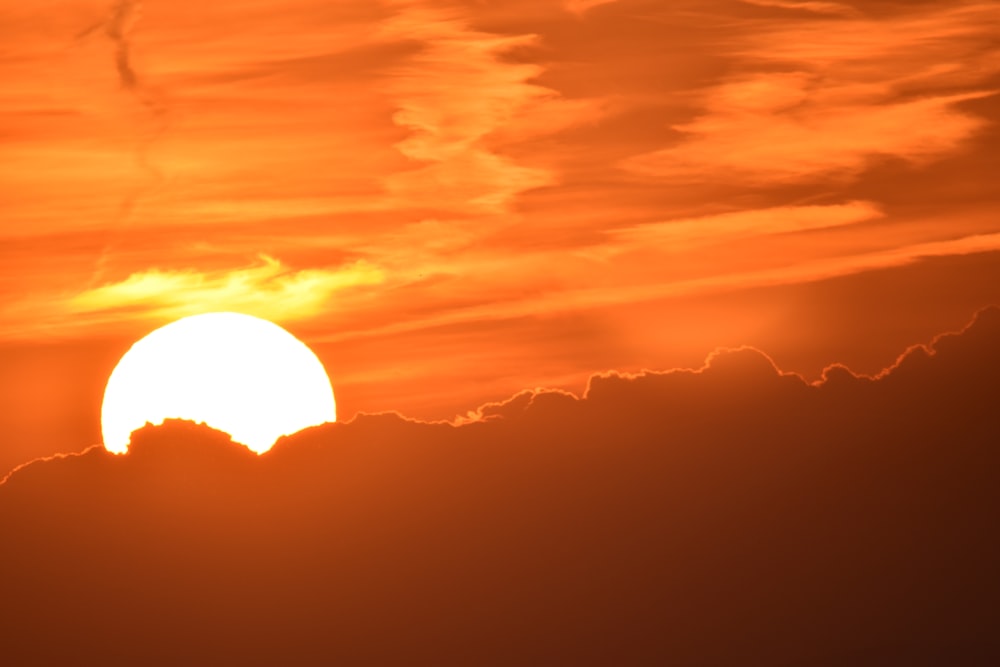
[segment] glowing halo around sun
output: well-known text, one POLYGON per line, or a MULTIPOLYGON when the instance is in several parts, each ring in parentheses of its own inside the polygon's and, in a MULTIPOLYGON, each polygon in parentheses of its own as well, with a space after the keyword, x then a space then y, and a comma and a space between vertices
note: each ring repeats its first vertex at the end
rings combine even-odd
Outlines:
POLYGON ((161 424, 165 418, 179 418, 203 423, 229 434, 234 440, 261 454, 269 449, 280 436, 337 419, 331 383, 321 362, 305 344, 276 324, 249 315, 227 312, 218 312, 185 317, 153 331, 133 345, 120 360, 108 380, 102 406, 103 445, 111 452, 125 453, 132 432, 148 423, 161 424))

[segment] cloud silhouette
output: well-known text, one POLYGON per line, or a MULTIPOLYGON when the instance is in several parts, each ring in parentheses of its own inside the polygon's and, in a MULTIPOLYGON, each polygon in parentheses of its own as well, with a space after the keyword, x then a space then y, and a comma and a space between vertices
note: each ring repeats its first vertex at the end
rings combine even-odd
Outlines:
POLYGON ((1000 308, 989 308, 962 331, 909 350, 879 377, 858 376, 842 366, 831 367, 815 385, 779 370, 765 354, 749 348, 716 352, 701 370, 596 375, 582 399, 562 392, 532 391, 483 408, 461 425, 415 422, 393 414, 367 415, 286 437, 260 458, 207 427, 177 421, 136 431, 129 454, 116 456, 99 449, 24 465, 0 485, 2 648, 5 664, 424 664, 985 665, 1000 659, 994 612, 1000 598, 997 473, 1000 469, 1000 308))

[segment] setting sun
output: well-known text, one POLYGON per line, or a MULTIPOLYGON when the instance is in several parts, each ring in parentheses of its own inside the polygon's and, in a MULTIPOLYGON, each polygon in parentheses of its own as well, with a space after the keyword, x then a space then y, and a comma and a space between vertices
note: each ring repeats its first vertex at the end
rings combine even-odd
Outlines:
POLYGON ((0 665, 144 666, 462 665, 1000 666, 1000 408, 1000 0, 249 0, 0 0, 0 665))
POLYGON ((103 443, 108 450, 121 454, 127 450, 131 432, 147 423, 160 424, 166 418, 178 418, 201 422, 227 433, 259 454, 269 449, 277 438, 311 426, 335 420, 335 403, 330 382, 321 362, 307 346, 276 324, 251 316, 229 312, 204 314, 183 318, 156 330, 137 342, 121 359, 107 382, 102 408, 103 443))

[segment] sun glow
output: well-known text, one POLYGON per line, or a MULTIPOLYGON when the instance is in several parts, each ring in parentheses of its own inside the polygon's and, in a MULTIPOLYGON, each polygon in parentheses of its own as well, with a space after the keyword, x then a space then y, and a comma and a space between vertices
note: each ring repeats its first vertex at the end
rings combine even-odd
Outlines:
POLYGON ((155 330, 133 345, 118 363, 107 382, 102 408, 103 445, 111 452, 125 453, 132 432, 148 423, 158 424, 167 418, 189 419, 229 433, 234 440, 259 453, 269 450, 277 438, 311 426, 336 420, 335 403, 330 381, 321 362, 307 346, 276 324, 249 315, 221 312, 186 317, 155 330))

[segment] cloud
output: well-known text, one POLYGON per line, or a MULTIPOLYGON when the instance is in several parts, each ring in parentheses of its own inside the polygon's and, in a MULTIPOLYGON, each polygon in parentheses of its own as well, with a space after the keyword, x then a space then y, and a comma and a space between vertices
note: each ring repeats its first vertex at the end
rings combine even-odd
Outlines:
POLYGON ((956 150, 986 123, 958 109, 956 104, 988 96, 993 92, 975 92, 929 96, 911 100, 885 100, 885 91, 866 87, 819 82, 813 75, 798 72, 757 74, 725 82, 707 92, 706 113, 687 123, 673 126, 683 137, 677 146, 631 158, 624 163, 627 168, 640 173, 681 181, 711 178, 771 185, 824 178, 856 176, 880 156, 893 156, 921 164, 956 150))
POLYGON ((204 272, 192 270, 166 271, 155 269, 134 273, 124 280, 90 289, 74 297, 68 307, 77 314, 96 314, 113 312, 117 318, 130 312, 143 317, 175 318, 198 313, 220 310, 235 310, 265 318, 279 320, 298 319, 312 315, 325 308, 333 295, 345 289, 382 283, 385 277, 381 269, 363 260, 335 269, 308 269, 292 271, 273 258, 262 255, 263 264, 244 269, 228 271, 204 272))
POLYGON ((671 252, 680 252, 706 245, 730 243, 744 239, 775 234, 800 232, 855 224, 884 217, 879 207, 872 202, 854 201, 835 205, 789 206, 724 213, 710 216, 634 226, 613 231, 608 251, 619 252, 628 248, 657 246, 671 252))
MULTIPOLYGON (((641 243, 641 232, 618 248, 595 246, 577 252, 585 272, 603 274, 608 261, 631 260, 631 256, 644 251, 635 264, 639 280, 609 284, 566 280, 526 294, 517 290, 494 294, 491 300, 472 297, 442 301, 434 308, 418 311, 414 317, 387 319, 364 328, 348 326, 330 334, 319 336, 315 340, 327 343, 338 343, 361 334, 374 337, 406 334, 410 332, 460 324, 489 323, 544 314, 548 317, 577 312, 598 312, 603 308, 675 298, 737 293, 757 288, 806 283, 912 264, 929 258, 969 255, 1000 250, 1000 233, 977 234, 950 239, 853 252, 832 244, 817 256, 783 259, 775 263, 772 257, 759 257, 746 251, 745 243, 752 238, 745 228, 728 240, 698 235, 686 245, 657 247, 655 243, 641 243), (700 256, 690 265, 685 250, 700 244, 710 248, 714 243, 728 251, 727 262, 718 262, 721 252, 707 265, 699 264, 700 256), (651 279, 653 269, 647 269, 650 255, 655 258, 659 279, 651 279)), ((542 276, 557 275, 557 267, 549 266, 543 256, 528 256, 520 258, 526 266, 534 266, 542 276)), ((836 207, 827 207, 827 223, 840 218, 846 225, 851 223, 850 215, 864 212, 865 207, 836 211, 836 207)), ((445 289, 435 281, 436 290, 451 296, 469 285, 445 289)))
POLYGON ((778 22, 752 36, 739 53, 761 63, 802 63, 817 71, 838 71, 856 80, 892 82, 900 80, 907 81, 933 74, 945 74, 964 84, 986 82, 997 69, 992 36, 1000 22, 1000 12, 993 2, 966 2, 952 3, 926 2, 903 11, 890 12, 881 17, 867 16, 845 21, 806 20, 778 22), (964 75, 956 70, 965 69, 964 75))
MULTIPOLYGON (((993 36, 1000 25, 1000 16, 994 3, 925 4, 878 18, 858 15, 835 21, 816 16, 780 17, 747 30, 730 41, 728 55, 740 63, 739 73, 729 74, 693 92, 695 105, 689 120, 669 124, 676 137, 667 147, 626 158, 620 164, 631 173, 682 183, 713 181, 742 185, 771 187, 857 177, 877 161, 893 157, 919 166, 961 152, 988 120, 972 112, 964 103, 996 94, 995 77, 998 71, 993 36)), ((831 3, 755 2, 751 4, 827 12, 844 5, 831 3)))
POLYGON ((748 4, 764 7, 773 7, 777 8, 851 17, 859 16, 860 12, 852 6, 843 3, 815 1, 771 0, 741 0, 748 4))
POLYGON ((464 17, 420 1, 397 1, 399 13, 382 26, 385 39, 416 41, 422 49, 393 71, 382 85, 399 106, 393 120, 412 134, 396 145, 400 152, 414 160, 429 163, 417 169, 394 174, 386 180, 388 191, 412 204, 477 211, 502 211, 507 201, 524 190, 549 184, 553 178, 546 171, 517 164, 513 159, 496 153, 486 141, 489 135, 520 116, 528 114, 556 96, 554 92, 529 82, 541 73, 539 65, 513 62, 504 57, 509 53, 535 44, 535 37, 530 34, 507 36, 473 30, 464 17))
POLYGON ((953 663, 990 664, 1000 656, 995 624, 998 488, 1000 426, 994 404, 1000 389, 1000 308, 990 308, 963 331, 907 351, 887 373, 872 379, 835 366, 815 385, 779 370, 765 354, 750 348, 716 352, 700 370, 595 375, 583 397, 538 390, 487 407, 464 425, 410 421, 393 414, 367 415, 286 437, 260 458, 205 427, 176 421, 136 431, 129 454, 117 456, 100 449, 25 465, 0 484, 4 657, 13 664, 57 664, 83 660, 105 664, 237 663, 466 664, 759 664, 862 665, 953 663))
POLYGON ((617 2, 617 0, 563 0, 563 4, 567 10, 580 16, 589 10, 602 5, 608 4, 613 2, 617 2))
POLYGON ((591 305, 625 303, 644 293, 681 293, 709 278, 725 290, 749 272, 813 276, 812 263, 837 251, 871 252, 896 241, 908 244, 979 233, 993 219, 988 182, 992 136, 984 122, 996 100, 964 98, 993 89, 995 3, 882 3, 851 19, 733 2, 691 3, 611 2, 573 16, 562 0, 537 3, 264 1, 199 7, 194 14, 186 3, 143 3, 143 21, 130 33, 125 20, 119 25, 137 81, 155 86, 171 104, 171 123, 149 157, 164 174, 156 188, 133 162, 136 134, 149 124, 113 68, 116 43, 98 34, 75 45, 72 37, 91 24, 108 28, 109 8, 140 5, 110 1, 13 8, 0 31, 15 57, 4 61, 2 176, 8 224, 3 228, 0 337, 128 335, 135 329, 130 311, 119 324, 110 315, 89 332, 79 325, 99 313, 66 307, 67 294, 131 276, 166 283, 152 268, 191 270, 169 284, 226 281, 222 267, 243 270, 257 252, 280 258, 293 274, 300 266, 338 272, 348 258, 369 257, 392 279, 393 289, 365 290, 370 299, 347 317, 315 318, 308 326, 322 336, 480 319, 543 315, 550 301, 562 313, 569 304, 584 318, 615 319, 591 305), (802 204, 873 202, 886 220, 802 235, 776 232, 769 225, 801 213, 849 216, 848 210, 802 204), (114 223, 128 192, 141 192, 127 229, 114 223), (748 217, 719 219, 719 243, 703 234, 715 214, 743 212, 748 217), (654 251, 690 246, 701 251, 667 261, 654 251), (732 257, 743 239, 749 244, 739 262, 732 257), (581 262, 588 258, 619 257, 621 262, 581 262))

